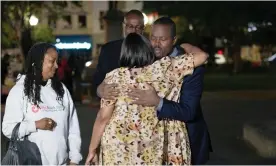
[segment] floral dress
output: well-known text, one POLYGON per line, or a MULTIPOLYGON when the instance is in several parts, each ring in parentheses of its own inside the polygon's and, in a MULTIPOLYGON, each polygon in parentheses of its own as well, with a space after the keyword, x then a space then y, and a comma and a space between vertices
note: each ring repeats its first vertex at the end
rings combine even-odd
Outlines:
POLYGON ((179 102, 180 95, 180 91, 183 81, 184 76, 192 74, 194 67, 194 61, 192 53, 176 57, 165 57, 144 68, 135 68, 131 69, 125 68, 118 68, 107 74, 104 81, 107 83, 118 83, 120 90, 120 96, 115 100, 101 100, 101 107, 115 105, 114 111, 110 120, 106 127, 101 139, 100 164, 105 165, 160 165, 164 164, 183 165, 191 165, 191 153, 187 130, 184 122, 168 119, 158 119, 156 113, 156 108, 133 104, 130 104, 131 100, 126 95, 129 86, 146 90, 145 82, 154 87, 159 96, 175 102, 179 102))

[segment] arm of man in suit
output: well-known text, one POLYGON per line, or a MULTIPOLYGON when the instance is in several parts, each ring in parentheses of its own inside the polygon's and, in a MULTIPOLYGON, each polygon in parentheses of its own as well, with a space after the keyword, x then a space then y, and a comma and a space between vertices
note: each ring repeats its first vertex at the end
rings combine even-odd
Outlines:
POLYGON ((98 63, 94 77, 93 86, 94 94, 101 98, 106 98, 104 99, 110 100, 116 98, 118 95, 119 91, 117 88, 116 90, 117 84, 107 84, 103 82, 105 78, 107 73, 109 72, 107 66, 109 65, 107 64, 109 57, 109 52, 106 50, 110 49, 105 45, 104 45, 101 50, 101 52, 99 56, 99 60, 98 63))
MULTIPOLYGON (((185 77, 180 94, 180 103, 175 102, 160 98, 153 87, 149 88, 150 89, 145 91, 137 89, 135 93, 132 92, 128 94, 135 101, 132 103, 147 106, 155 106, 157 109, 157 115, 160 119, 165 118, 183 121, 185 122, 194 120, 197 114, 197 109, 200 105, 200 101, 203 89, 204 70, 206 69, 202 66, 195 68, 195 69, 193 74, 185 77)), ((201 52, 202 50, 196 47, 186 43, 182 45, 182 46, 186 52, 201 52)))
POLYGON ((184 81, 182 86, 180 98, 180 102, 179 103, 165 99, 161 99, 159 105, 157 109, 157 114, 158 118, 162 119, 165 118, 183 121, 186 122, 192 121, 196 118, 197 114, 197 110, 200 105, 200 102, 203 90, 204 70, 205 70, 203 66, 199 66, 201 67, 196 68, 193 74, 184 78, 184 81))
POLYGON ((193 74, 185 77, 181 90, 180 99, 179 103, 177 102, 171 101, 164 98, 160 98, 155 90, 152 86, 148 85, 148 90, 133 89, 131 93, 130 91, 127 96, 131 97, 134 101, 132 103, 145 106, 155 106, 157 110, 157 116, 161 119, 165 118, 183 121, 185 122, 192 121, 196 118, 198 112, 197 111, 199 105, 200 107, 200 101, 203 89, 204 67, 200 66, 194 70, 193 74))

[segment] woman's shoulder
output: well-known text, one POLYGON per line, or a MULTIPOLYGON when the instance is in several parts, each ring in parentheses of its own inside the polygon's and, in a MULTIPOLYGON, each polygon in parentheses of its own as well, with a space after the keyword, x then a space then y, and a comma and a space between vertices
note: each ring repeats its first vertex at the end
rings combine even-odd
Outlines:
POLYGON ((10 90, 9 95, 10 93, 14 93, 18 94, 23 91, 24 91, 24 85, 22 84, 15 84, 10 90))
POLYGON ((106 74, 106 77, 108 77, 112 76, 117 75, 123 70, 125 70, 125 68, 117 68, 115 69, 110 72, 106 74))
POLYGON ((68 89, 62 81, 61 83, 65 93, 67 94, 68 92, 70 94, 68 89))
POLYGON ((114 80, 120 79, 127 78, 129 75, 127 71, 128 71, 128 68, 122 67, 120 68, 115 69, 110 72, 106 74, 105 80, 110 82, 111 81, 113 80, 114 83, 114 80))
POLYGON ((17 99, 15 100, 21 99, 25 96, 24 93, 24 84, 21 84, 17 83, 9 90, 8 97, 9 98, 13 99, 11 100, 17 99))
POLYGON ((153 64, 148 66, 147 68, 149 71, 150 72, 155 73, 153 74, 162 73, 167 70, 167 68, 171 65, 172 61, 172 58, 168 56, 164 57, 155 61, 153 64))
POLYGON ((111 71, 106 74, 108 77, 108 75, 112 75, 118 73, 120 69, 121 68, 117 68, 111 71))

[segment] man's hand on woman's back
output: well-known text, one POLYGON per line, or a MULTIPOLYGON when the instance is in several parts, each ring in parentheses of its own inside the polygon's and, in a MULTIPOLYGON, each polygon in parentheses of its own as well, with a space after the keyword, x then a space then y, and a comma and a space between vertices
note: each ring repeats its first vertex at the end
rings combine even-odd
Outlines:
POLYGON ((104 82, 103 82, 98 86, 97 91, 97 93, 100 98, 103 98, 107 100, 112 100, 118 97, 119 93, 120 92, 118 88, 117 89, 118 85, 116 84, 107 84, 104 82))
POLYGON ((151 85, 147 84, 145 84, 147 90, 142 90, 138 88, 130 88, 130 92, 129 90, 128 95, 133 101, 132 104, 136 104, 146 106, 153 106, 157 107, 161 99, 157 94, 156 90, 151 85))

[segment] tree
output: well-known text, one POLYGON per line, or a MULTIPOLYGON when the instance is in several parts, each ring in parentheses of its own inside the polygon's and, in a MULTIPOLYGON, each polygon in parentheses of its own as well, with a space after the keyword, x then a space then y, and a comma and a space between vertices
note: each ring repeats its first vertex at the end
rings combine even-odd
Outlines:
POLYGON ((15 32, 10 25, 5 22, 2 22, 1 27, 1 32, 2 30, 1 37, 1 48, 11 48, 17 44, 16 39, 17 41, 15 32))
MULTIPOLYGON (((57 19, 59 15, 61 16, 64 9, 69 3, 68 1, 54 1, 50 2, 44 1, 2 1, 1 4, 2 24, 3 26, 1 27, 2 31, 1 37, 6 42, 1 46, 6 47, 11 46, 11 43, 18 47, 22 50, 23 54, 27 52, 28 48, 24 48, 24 44, 31 45, 31 35, 30 37, 31 32, 31 28, 29 22, 29 18, 33 15, 37 16, 37 17, 41 16, 43 11, 48 11, 48 16, 53 19, 57 19)), ((81 6, 81 2, 75 1, 73 2, 69 2, 77 6, 81 6)))
POLYGON ((270 22, 275 22, 275 11, 272 6, 275 6, 276 3, 272 2, 212 2, 176 2, 178 1, 166 2, 167 1, 160 2, 157 6, 155 2, 146 1, 144 4, 144 10, 149 12, 157 11, 161 15, 167 15, 171 17, 176 16, 184 16, 187 20, 189 24, 193 24, 194 30, 198 31, 199 35, 214 35, 212 36, 228 35, 230 39, 233 33, 244 32, 245 27, 247 31, 247 26, 249 22, 262 23, 263 21, 270 22))
POLYGON ((45 42, 52 43, 55 41, 55 38, 53 34, 53 30, 49 27, 44 25, 38 25, 34 28, 33 33, 33 40, 36 42, 43 42, 41 41, 45 42))
MULTIPOLYGON (((193 30, 196 36, 226 37, 233 45, 235 64, 240 63, 239 53, 240 49, 240 46, 244 44, 250 40, 256 39, 252 36, 258 33, 247 33, 248 23, 252 22, 256 24, 261 24, 264 22, 271 22, 275 27, 276 23, 275 16, 276 18, 276 11, 274 8, 276 4, 275 2, 222 2, 224 1, 218 2, 190 2, 178 2, 174 1, 166 2, 161 2, 157 5, 153 2, 146 1, 144 4, 144 10, 148 12, 157 11, 160 15, 177 16, 183 16, 187 19, 188 23, 193 25, 193 30)), ((259 38, 265 35, 260 35, 261 31, 258 31, 259 38)), ((237 70, 239 65, 235 65, 234 71, 237 70)))
POLYGON ((179 16, 177 17, 173 17, 172 19, 176 24, 176 33, 177 37, 181 37, 183 33, 184 33, 189 30, 189 24, 187 19, 183 16, 179 16))

